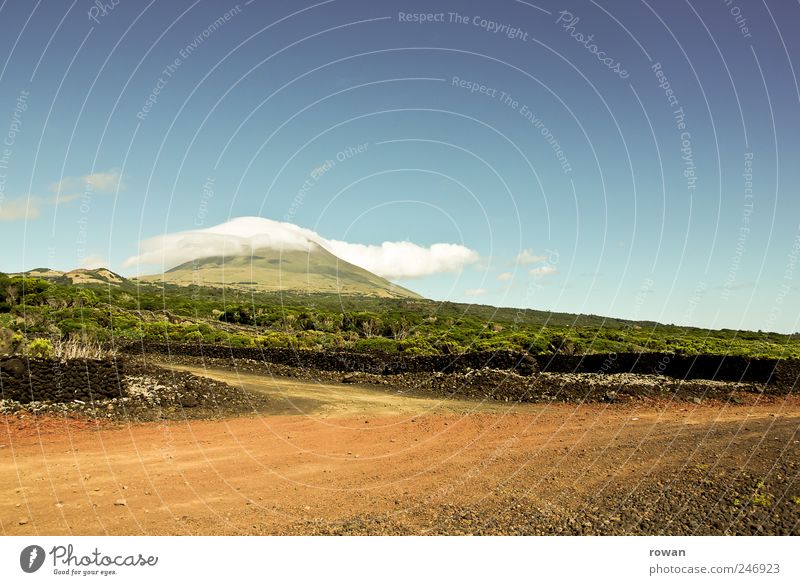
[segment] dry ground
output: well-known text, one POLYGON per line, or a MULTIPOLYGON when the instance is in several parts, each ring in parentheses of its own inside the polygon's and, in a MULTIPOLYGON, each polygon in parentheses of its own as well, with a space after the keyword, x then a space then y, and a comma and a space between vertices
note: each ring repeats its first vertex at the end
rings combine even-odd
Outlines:
POLYGON ((547 534, 706 534, 710 533, 797 534, 800 530, 800 398, 755 399, 751 405, 703 404, 644 401, 610 405, 529 404, 519 405, 431 399, 352 385, 327 385, 209 370, 203 374, 275 397, 273 412, 238 418, 127 424, 58 418, 8 416, 0 419, 0 531, 5 534, 547 534))

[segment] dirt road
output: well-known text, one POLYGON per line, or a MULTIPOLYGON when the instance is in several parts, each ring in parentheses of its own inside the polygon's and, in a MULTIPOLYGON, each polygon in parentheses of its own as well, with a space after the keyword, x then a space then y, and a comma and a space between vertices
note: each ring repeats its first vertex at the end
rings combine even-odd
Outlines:
POLYGON ((211 370, 206 375, 281 398, 277 413, 234 419, 120 425, 53 418, 8 416, 0 422, 0 529, 4 534, 479 534, 710 533, 797 534, 800 526, 800 401, 795 397, 745 406, 643 402, 620 405, 505 405, 423 398, 349 385, 319 385, 211 370))
POLYGON ((161 363, 159 366, 169 369, 183 371, 224 382, 251 392, 264 393, 274 400, 268 414, 283 414, 306 415, 321 418, 369 414, 376 416, 441 412, 500 412, 504 410, 496 403, 414 396, 411 390, 402 391, 350 384, 313 383, 291 378, 279 378, 256 374, 161 363))

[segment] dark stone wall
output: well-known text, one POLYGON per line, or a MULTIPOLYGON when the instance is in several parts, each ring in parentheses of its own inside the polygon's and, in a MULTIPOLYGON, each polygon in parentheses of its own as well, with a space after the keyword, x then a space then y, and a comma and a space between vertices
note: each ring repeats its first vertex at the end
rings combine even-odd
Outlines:
POLYGON ((195 344, 138 343, 124 348, 126 353, 152 353, 228 359, 249 359, 301 368, 341 372, 362 372, 384 375, 430 372, 453 372, 486 367, 514 371, 523 375, 529 375, 535 371, 536 361, 528 355, 511 352, 480 352, 456 355, 418 356, 408 356, 376 352, 369 353, 296 350, 285 348, 242 348, 195 344))
POLYGON ((777 365, 773 379, 773 383, 784 392, 795 392, 800 390, 800 360, 780 360, 777 365))
POLYGON ((752 359, 736 356, 703 355, 687 356, 664 353, 618 353, 575 356, 561 355, 533 357, 527 354, 511 352, 480 352, 456 355, 412 356, 379 353, 329 352, 298 350, 278 348, 234 348, 222 346, 179 344, 146 343, 129 346, 126 351, 133 353, 152 353, 228 359, 249 359, 264 362, 325 371, 348 372, 361 372, 386 375, 408 373, 439 372, 449 373, 488 368, 511 371, 523 375, 530 375, 536 372, 617 374, 622 373, 665 375, 679 380, 712 380, 770 385, 772 389, 787 392, 797 388, 800 375, 800 360, 752 359))
POLYGON ((572 356, 557 355, 550 358, 540 358, 540 369, 544 371, 578 373, 603 373, 612 374, 621 373, 654 374, 663 375, 679 379, 699 379, 762 383, 769 383, 779 360, 773 359, 752 359, 736 356, 704 355, 688 356, 664 353, 613 353, 572 356))
POLYGON ((123 387, 123 362, 119 360, 90 360, 78 359, 65 361, 51 360, 36 360, 18 356, 0 358, 0 397, 25 403, 44 400, 56 402, 69 402, 75 400, 89 402, 105 398, 120 397, 123 387))

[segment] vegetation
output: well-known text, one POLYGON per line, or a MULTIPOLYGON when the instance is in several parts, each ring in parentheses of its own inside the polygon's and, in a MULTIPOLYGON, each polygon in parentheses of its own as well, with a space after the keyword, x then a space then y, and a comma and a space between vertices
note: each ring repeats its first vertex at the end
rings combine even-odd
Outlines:
POLYGON ((771 508, 773 504, 773 495, 767 492, 763 481, 759 481, 751 499, 753 505, 766 508, 771 508))
POLYGON ((23 276, 0 275, 0 353, 25 351, 59 355, 67 347, 115 347, 142 340, 308 349, 339 349, 424 354, 503 350, 526 351, 537 355, 557 353, 569 354, 656 351, 689 355, 705 353, 800 359, 800 335, 725 330, 717 331, 599 317, 429 301, 413 298, 346 297, 329 294, 271 293, 125 281, 121 285, 67 284, 23 276))
POLYGON ((47 359, 51 359, 53 356, 53 344, 47 339, 37 338, 30 341, 27 346, 27 352, 32 358, 47 359))
POLYGON ((335 256, 323 248, 316 246, 309 250, 281 250, 260 249, 245 255, 222 257, 209 257, 191 261, 175 267, 162 274, 141 277, 142 282, 177 284, 186 286, 200 284, 219 287, 224 283, 227 289, 264 292, 286 290, 296 290, 394 298, 420 298, 417 294, 396 285, 364 269, 351 264, 335 256))

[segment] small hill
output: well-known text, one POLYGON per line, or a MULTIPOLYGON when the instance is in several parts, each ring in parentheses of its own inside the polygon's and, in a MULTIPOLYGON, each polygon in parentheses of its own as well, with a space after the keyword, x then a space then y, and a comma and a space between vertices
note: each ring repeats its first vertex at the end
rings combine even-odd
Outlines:
POLYGON ((35 268, 28 271, 17 273, 9 273, 9 276, 21 276, 33 278, 39 278, 47 280, 54 280, 62 278, 64 276, 64 272, 48 268, 35 268))
POLYGON ((343 295, 368 296, 386 298, 421 298, 416 293, 395 284, 364 269, 344 261, 318 245, 312 245, 309 251, 284 251, 265 248, 255 250, 252 254, 227 257, 215 256, 187 262, 171 269, 163 274, 140 277, 142 282, 231 288, 264 292, 289 291, 308 293, 334 293, 343 295))
POLYGON ((101 284, 120 285, 126 282, 125 278, 105 268, 94 269, 96 270, 82 269, 75 269, 64 274, 64 277, 69 279, 72 284, 101 284))
POLYGON ((118 286, 128 282, 125 278, 105 268, 91 269, 75 269, 68 272, 64 272, 47 268, 37 268, 21 273, 13 273, 9 276, 23 276, 33 278, 38 278, 64 285, 109 285, 118 286))

